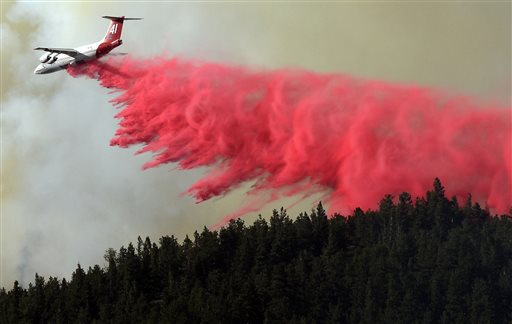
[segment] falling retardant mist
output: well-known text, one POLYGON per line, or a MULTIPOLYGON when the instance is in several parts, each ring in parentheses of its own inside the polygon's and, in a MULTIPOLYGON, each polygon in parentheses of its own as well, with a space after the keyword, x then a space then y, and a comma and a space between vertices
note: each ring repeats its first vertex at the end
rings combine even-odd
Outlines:
POLYGON ((262 200, 256 200, 227 216, 220 224, 278 198, 300 194, 325 193, 331 211, 346 213, 357 207, 372 209, 385 194, 399 195, 403 190, 419 196, 430 188, 434 178, 439 177, 447 189, 447 195, 465 199, 468 193, 495 212, 504 214, 512 205, 512 156, 511 108, 482 104, 463 96, 452 96, 437 90, 410 85, 399 85, 381 81, 363 80, 340 74, 321 74, 295 69, 264 71, 229 65, 167 58, 137 59, 126 57, 69 68, 68 72, 74 76, 86 76, 97 79, 100 85, 115 90, 118 96, 111 102, 121 110, 116 114, 120 124, 110 144, 122 147, 142 145, 138 153, 151 152, 154 157, 142 167, 149 168, 175 162, 181 170, 209 166, 208 173, 186 191, 199 202, 223 195, 245 182, 254 183, 250 194, 262 194, 262 200))

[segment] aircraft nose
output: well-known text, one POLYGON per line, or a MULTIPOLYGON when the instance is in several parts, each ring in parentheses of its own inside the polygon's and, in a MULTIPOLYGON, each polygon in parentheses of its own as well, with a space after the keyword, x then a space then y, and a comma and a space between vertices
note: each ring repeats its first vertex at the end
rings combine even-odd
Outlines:
POLYGON ((34 71, 34 74, 42 74, 42 70, 45 68, 41 65, 43 64, 39 64, 34 71))

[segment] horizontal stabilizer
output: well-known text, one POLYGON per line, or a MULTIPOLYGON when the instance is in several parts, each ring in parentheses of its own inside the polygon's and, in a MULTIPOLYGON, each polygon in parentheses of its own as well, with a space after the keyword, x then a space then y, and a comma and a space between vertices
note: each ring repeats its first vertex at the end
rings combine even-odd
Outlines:
POLYGON ((123 16, 119 17, 113 16, 102 16, 102 18, 111 19, 109 20, 117 21, 121 22, 127 20, 141 20, 144 18, 127 18, 123 16))

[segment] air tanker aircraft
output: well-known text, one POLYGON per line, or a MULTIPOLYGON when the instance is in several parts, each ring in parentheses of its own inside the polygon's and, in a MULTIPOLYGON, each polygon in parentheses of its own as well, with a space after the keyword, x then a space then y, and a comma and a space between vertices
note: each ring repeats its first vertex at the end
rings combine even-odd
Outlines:
POLYGON ((76 48, 60 48, 38 47, 34 49, 49 52, 42 55, 39 60, 41 62, 34 71, 35 74, 46 74, 51 73, 65 69, 69 66, 93 60, 101 57, 107 54, 112 50, 122 44, 121 35, 124 20, 140 20, 143 18, 131 18, 107 16, 101 16, 112 21, 111 22, 104 38, 98 42, 76 48))

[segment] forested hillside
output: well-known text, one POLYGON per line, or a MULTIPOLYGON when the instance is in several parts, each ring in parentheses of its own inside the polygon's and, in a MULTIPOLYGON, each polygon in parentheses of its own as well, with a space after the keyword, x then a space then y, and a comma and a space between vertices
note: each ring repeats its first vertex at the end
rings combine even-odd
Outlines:
POLYGON ((79 265, 69 280, 35 276, 35 281, 24 289, 16 282, 11 290, 0 290, 0 323, 325 323, 511 323, 512 317, 512 215, 493 216, 469 198, 464 202, 446 198, 441 182, 437 178, 432 189, 423 198, 413 198, 405 192, 394 199, 390 196, 384 197, 377 211, 364 211, 357 209, 348 217, 335 216, 328 218, 320 203, 316 209, 292 219, 285 210, 275 211, 268 221, 261 217, 248 227, 240 219, 217 231, 205 229, 180 243, 172 236, 161 237, 156 244, 147 238, 116 250, 110 249, 105 252, 106 265, 84 268, 79 265))

